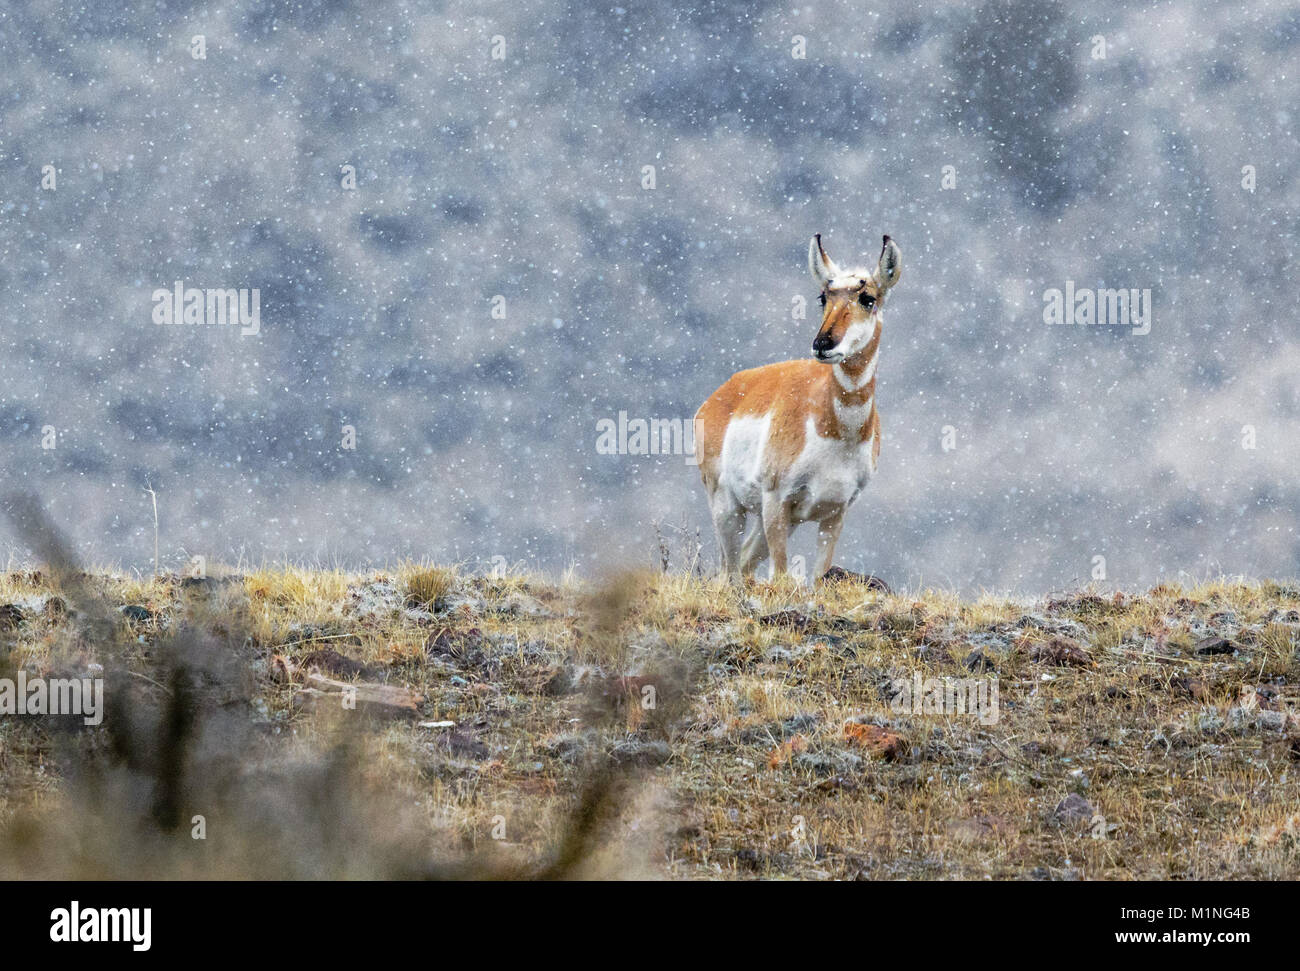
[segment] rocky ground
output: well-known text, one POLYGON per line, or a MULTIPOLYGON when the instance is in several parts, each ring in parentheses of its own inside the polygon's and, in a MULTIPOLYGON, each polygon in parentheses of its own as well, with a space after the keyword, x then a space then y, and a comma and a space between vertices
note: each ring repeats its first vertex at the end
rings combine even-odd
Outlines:
POLYGON ((970 603, 933 590, 891 594, 850 578, 812 590, 790 583, 732 588, 682 575, 638 573, 595 585, 413 566, 363 576, 291 567, 200 579, 18 570, 0 576, 0 678, 104 678, 106 714, 98 727, 73 717, 0 715, 0 877, 106 876, 336 877, 384 876, 963 879, 1297 878, 1300 870, 1300 586, 1220 581, 1189 590, 1165 585, 1140 595, 1080 591, 1033 602, 986 597, 970 603))

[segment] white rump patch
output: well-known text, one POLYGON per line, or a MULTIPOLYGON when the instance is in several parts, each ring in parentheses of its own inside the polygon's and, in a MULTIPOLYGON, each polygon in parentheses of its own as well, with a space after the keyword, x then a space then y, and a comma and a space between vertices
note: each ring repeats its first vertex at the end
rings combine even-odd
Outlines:
POLYGON ((729 493, 738 505, 751 510, 761 507, 761 479, 765 449, 771 422, 771 414, 760 417, 747 416, 731 419, 724 434, 719 466, 719 485, 729 493))

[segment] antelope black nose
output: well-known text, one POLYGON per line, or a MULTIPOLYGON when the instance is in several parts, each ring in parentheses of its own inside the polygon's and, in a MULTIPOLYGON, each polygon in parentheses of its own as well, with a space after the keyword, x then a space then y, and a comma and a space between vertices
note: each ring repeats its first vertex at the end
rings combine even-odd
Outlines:
POLYGON ((835 343, 829 335, 823 333, 817 335, 813 343, 812 348, 815 353, 822 354, 830 350, 834 347, 835 343))

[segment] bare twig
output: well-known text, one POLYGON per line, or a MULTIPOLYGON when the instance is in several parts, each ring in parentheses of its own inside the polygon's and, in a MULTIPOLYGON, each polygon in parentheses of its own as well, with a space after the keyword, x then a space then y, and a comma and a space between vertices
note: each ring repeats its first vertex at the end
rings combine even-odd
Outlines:
POLYGON ((150 483, 147 482, 145 491, 149 493, 151 497, 153 509, 155 538, 154 551, 154 577, 159 576, 159 526, 156 494, 150 483))

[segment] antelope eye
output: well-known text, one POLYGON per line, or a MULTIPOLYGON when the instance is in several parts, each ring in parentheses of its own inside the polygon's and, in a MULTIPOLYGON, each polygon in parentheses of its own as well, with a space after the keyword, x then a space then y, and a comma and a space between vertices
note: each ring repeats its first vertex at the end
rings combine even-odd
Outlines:
POLYGON ((826 295, 823 291, 819 296, 819 302, 823 307, 826 305, 827 299, 826 295))
POLYGON ((859 295, 859 301, 864 308, 870 309, 874 306, 875 298, 871 295, 865 292, 859 295))

